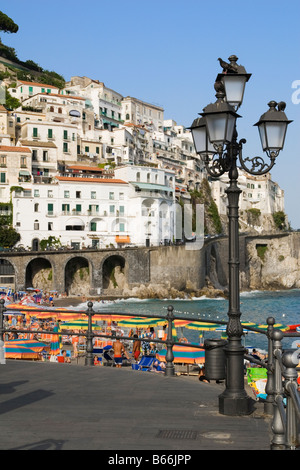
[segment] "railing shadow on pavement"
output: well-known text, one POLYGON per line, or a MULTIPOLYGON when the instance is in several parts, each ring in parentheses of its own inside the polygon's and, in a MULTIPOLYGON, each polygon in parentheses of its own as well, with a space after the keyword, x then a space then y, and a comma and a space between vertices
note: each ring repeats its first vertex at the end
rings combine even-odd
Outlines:
MULTIPOLYGON (((272 316, 267 319, 268 326, 265 331, 251 326, 242 326, 246 330, 265 335, 268 345, 267 360, 258 360, 245 352, 244 358, 260 367, 267 369, 266 398, 264 402, 264 413, 272 418, 272 434, 271 449, 278 450, 293 450, 300 446, 299 426, 300 422, 300 401, 297 381, 298 377, 300 350, 296 348, 283 350, 282 345, 282 339, 288 337, 300 337, 300 333, 292 332, 283 332, 275 328, 275 320, 272 316)), ((88 321, 87 332, 75 333, 71 330, 65 330, 64 334, 69 335, 84 336, 86 340, 85 366, 94 366, 93 343, 94 338, 98 337, 110 340, 120 339, 128 341, 137 340, 131 336, 120 336, 114 332, 110 334, 94 332, 92 326, 92 318, 96 313, 93 308, 93 302, 87 301, 87 310, 83 311, 56 308, 42 309, 43 313, 49 313, 49 318, 57 313, 86 314, 88 321)), ((142 338, 142 341, 166 345, 166 361, 165 376, 170 377, 175 376, 173 345, 203 349, 203 345, 175 341, 172 334, 174 320, 190 320, 186 317, 174 316, 173 307, 169 305, 167 315, 139 314, 139 317, 165 319, 167 326, 167 338, 163 340, 152 338, 142 338)), ((25 313, 33 310, 22 306, 22 310, 5 306, 4 299, 0 299, 0 340, 3 344, 4 335, 12 330, 4 325, 4 313, 25 313)), ((37 330, 41 334, 58 335, 57 331, 37 330)), ((33 333, 32 329, 13 329, 17 333, 33 333)), ((129 317, 133 314, 117 312, 119 316, 129 317)), ((116 312, 105 312, 105 316, 116 315, 116 312)), ((216 323, 215 320, 201 320, 206 323, 216 323)), ((218 324, 227 326, 227 322, 218 320, 218 324)), ((202 322, 193 318, 192 322, 202 322)))

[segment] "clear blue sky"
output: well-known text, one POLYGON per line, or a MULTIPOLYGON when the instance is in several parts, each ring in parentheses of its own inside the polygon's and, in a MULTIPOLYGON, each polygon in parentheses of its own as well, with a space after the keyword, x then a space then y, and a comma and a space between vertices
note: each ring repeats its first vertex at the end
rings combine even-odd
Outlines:
MULTIPOLYGON (((243 118, 238 121, 239 138, 247 138, 247 143, 244 148, 244 155, 252 157, 262 154, 257 128, 252 126, 268 108, 267 104, 270 100, 287 101, 286 115, 295 122, 289 126, 285 148, 272 171, 272 177, 285 192, 285 210, 294 229, 300 228, 300 105, 292 102, 293 93, 298 91, 292 88, 293 81, 300 80, 300 24, 300 0, 253 0, 246 2, 239 0, 217 0, 209 2, 202 0, 152 0, 148 2, 133 0, 84 0, 53 0, 47 3, 36 0, 1 0, 0 9, 14 20, 19 26, 18 34, 1 34, 3 43, 15 48, 20 60, 32 59, 44 68, 58 72, 68 81, 72 75, 86 76, 102 81, 109 87, 125 96, 133 96, 149 102, 161 105, 165 111, 165 119, 171 119, 188 127, 207 104, 215 101, 214 83, 217 73, 221 71, 217 58, 221 57, 225 60, 232 54, 239 56, 239 61, 252 76, 247 85, 243 104, 239 111, 243 118)), ((300 84, 297 97, 300 102, 300 84)))

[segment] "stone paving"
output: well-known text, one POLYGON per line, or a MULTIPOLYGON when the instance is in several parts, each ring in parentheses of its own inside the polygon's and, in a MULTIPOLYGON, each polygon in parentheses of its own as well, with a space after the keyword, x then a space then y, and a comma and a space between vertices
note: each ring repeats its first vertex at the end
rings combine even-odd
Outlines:
POLYGON ((271 437, 270 430, 270 419, 263 414, 263 404, 256 402, 254 413, 248 416, 230 417, 218 414, 218 396, 224 389, 224 385, 214 383, 200 383, 197 376, 183 376, 167 377, 154 372, 133 371, 130 366, 119 369, 111 367, 90 367, 72 364, 46 363, 12 360, 7 360, 6 364, 0 366, 0 449, 5 450, 47 450, 106 450, 105 456, 115 455, 115 451, 123 452, 142 451, 152 456, 154 450, 167 453, 207 450, 269 450, 271 437))

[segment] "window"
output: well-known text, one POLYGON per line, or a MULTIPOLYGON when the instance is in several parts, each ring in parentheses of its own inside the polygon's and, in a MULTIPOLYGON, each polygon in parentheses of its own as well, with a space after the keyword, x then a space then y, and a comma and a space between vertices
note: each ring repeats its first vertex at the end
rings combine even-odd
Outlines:
POLYGON ((52 231, 53 229, 53 222, 48 222, 48 231, 52 231))
POLYGON ((49 151, 45 150, 43 152, 43 160, 44 162, 48 162, 49 161, 48 158, 48 152, 49 151))
POLYGON ((91 222, 90 230, 92 231, 96 231, 97 230, 97 226, 96 222, 91 222))
POLYGON ((32 150, 32 161, 37 161, 38 159, 38 151, 36 150, 32 150))
POLYGON ((119 230, 120 232, 124 232, 125 230, 125 224, 124 223, 120 223, 119 226, 119 230))
POLYGON ((81 204, 76 204, 76 210, 75 208, 76 212, 77 213, 81 213, 82 208, 81 204))
POLYGON ((85 153, 89 153, 89 146, 85 146, 85 153))
POLYGON ((37 128, 33 128, 33 137, 36 137, 37 139, 38 135, 38 129, 37 128))
POLYGON ((115 206, 114 205, 110 205, 109 208, 109 210, 110 214, 114 214, 115 212, 115 206))
POLYGON ((92 214, 96 214, 99 213, 99 205, 93 204, 95 205, 89 205, 89 210, 92 214))
POLYGON ((96 154, 99 154, 100 152, 100 148, 98 147, 96 147, 96 154))
POLYGON ((119 213, 120 215, 124 215, 124 211, 125 213, 124 208, 125 210, 124 206, 119 206, 119 213))
POLYGON ((48 195, 47 193, 48 197, 49 198, 53 198, 53 190, 48 190, 48 195))
POLYGON ((136 177, 136 181, 139 182, 140 182, 140 172, 137 172, 136 177))
POLYGON ((39 191, 38 189, 34 189, 34 197, 39 197, 40 196, 39 191))
POLYGON ((124 200, 124 193, 119 193, 119 200, 124 200))
POLYGON ((34 206, 34 212, 39 212, 39 203, 35 203, 34 206))
POLYGON ((27 166, 26 161, 26 156, 21 156, 20 159, 20 166, 23 167, 23 168, 27 166))
POLYGON ((53 204, 48 204, 48 215, 53 215, 54 211, 53 213, 53 204))
POLYGON ((52 129, 48 129, 48 139, 52 139, 53 137, 53 130, 52 129))
POLYGON ((76 198, 81 198, 81 191, 76 191, 76 198))
POLYGON ((29 86, 29 94, 32 94, 33 92, 33 87, 31 86, 29 86))
POLYGON ((0 173, 0 182, 2 183, 6 183, 6 173, 0 173))
POLYGON ((6 157, 7 156, 3 155, 1 156, 0 157, 0 166, 2 167, 6 167, 6 157))
POLYGON ((68 144, 69 143, 65 142, 63 144, 63 152, 66 153, 68 152, 68 144))
POLYGON ((64 198, 69 198, 70 196, 70 191, 69 190, 65 190, 64 193, 64 198))
POLYGON ((69 214, 70 210, 70 205, 68 204, 62 204, 62 212, 65 214, 69 214))
POLYGON ((40 221, 36 220, 34 222, 34 230, 39 230, 39 222, 40 221))
POLYGON ((96 191, 91 191, 91 199, 96 199, 96 191))
POLYGON ((68 138, 68 131, 66 130, 65 129, 63 133, 63 137, 66 141, 68 138))
POLYGON ((114 192, 109 192, 109 198, 110 200, 114 200, 114 192))

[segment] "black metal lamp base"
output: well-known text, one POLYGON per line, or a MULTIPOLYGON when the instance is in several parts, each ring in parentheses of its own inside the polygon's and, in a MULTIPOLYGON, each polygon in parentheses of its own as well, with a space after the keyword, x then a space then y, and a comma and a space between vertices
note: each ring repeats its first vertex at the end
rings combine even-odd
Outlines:
POLYGON ((219 397, 219 413, 224 415, 233 416, 237 416, 248 415, 253 412, 253 408, 254 400, 245 393, 245 396, 241 397, 241 396, 234 397, 230 396, 226 396, 226 391, 221 395, 219 397))

